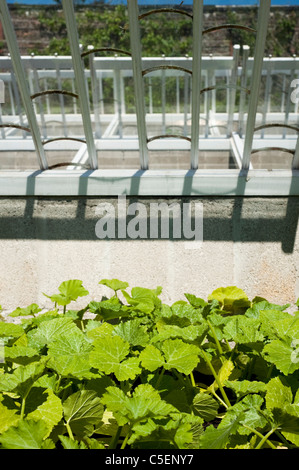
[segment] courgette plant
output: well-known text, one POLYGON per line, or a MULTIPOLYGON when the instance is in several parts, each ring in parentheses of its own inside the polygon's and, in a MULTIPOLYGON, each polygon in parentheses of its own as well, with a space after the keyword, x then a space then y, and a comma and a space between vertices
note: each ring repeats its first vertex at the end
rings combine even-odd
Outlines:
POLYGON ((112 291, 113 295, 88 302, 83 309, 76 309, 76 302, 89 294, 80 280, 70 280, 59 285, 59 294, 47 295, 53 303, 53 309, 44 311, 35 303, 23 308, 18 307, 0 322, 0 336, 4 351, 4 359, 0 364, 0 447, 6 449, 258 449, 299 448, 299 312, 291 313, 287 310, 291 305, 276 305, 259 296, 250 301, 244 291, 234 286, 217 289, 205 300, 187 292, 184 299, 169 305, 161 301, 162 286, 155 289, 133 287, 130 291, 128 283, 114 279, 103 279, 99 283, 112 291))

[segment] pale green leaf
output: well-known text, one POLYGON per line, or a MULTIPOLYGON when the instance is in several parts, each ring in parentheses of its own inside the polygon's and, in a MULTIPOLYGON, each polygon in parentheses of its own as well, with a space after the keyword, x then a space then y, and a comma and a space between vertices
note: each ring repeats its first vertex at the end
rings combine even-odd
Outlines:
POLYGON ((181 418, 173 439, 179 449, 195 448, 191 445, 198 442, 203 432, 203 421, 200 416, 195 416, 187 414, 181 418))
POLYGON ((257 381, 251 380, 253 381, 245 380, 238 380, 232 381, 226 380, 224 383, 225 386, 233 390, 237 396, 238 400, 239 399, 248 394, 255 393, 262 393, 266 391, 266 384, 263 382, 257 381))
POLYGON ((240 419, 240 424, 237 429, 237 434, 240 436, 247 435, 251 435, 252 431, 245 426, 248 426, 254 429, 258 429, 262 430, 268 423, 267 421, 260 412, 261 408, 264 404, 264 400, 261 396, 254 394, 248 394, 243 400, 238 402, 234 405, 228 409, 224 417, 218 427, 220 429, 223 427, 229 426, 233 420, 240 419))
POLYGON ((154 336, 151 341, 153 343, 161 342, 167 339, 174 338, 180 338, 187 341, 194 341, 196 340, 201 341, 205 336, 209 329, 208 325, 205 322, 200 325, 190 325, 185 327, 181 327, 177 325, 162 325, 159 329, 159 333, 154 336))
POLYGON ((9 314, 10 317, 27 316, 31 315, 33 316, 41 311, 41 309, 36 303, 32 303, 27 307, 23 308, 19 307, 9 314))
POLYGON ((16 414, 18 410, 14 409, 8 409, 1 401, 1 397, 0 400, 0 434, 4 433, 7 429, 13 426, 17 425, 18 422, 20 418, 20 417, 21 416, 16 414))
POLYGON ((124 282, 117 279, 103 279, 98 283, 108 287, 115 291, 115 292, 119 290, 125 289, 130 286, 129 285, 127 282, 124 282))
POLYGON ((194 308, 193 306, 188 303, 184 301, 177 301, 171 305, 172 315, 182 318, 188 319, 190 323, 202 322, 202 318, 203 319, 199 309, 194 308))
POLYGON ((61 435, 58 436, 61 442, 64 449, 71 449, 76 450, 81 449, 88 449, 87 445, 83 442, 79 442, 67 436, 61 435))
POLYGON ((12 323, 0 322, 0 338, 3 337, 12 337, 17 338, 23 335, 24 334, 24 330, 21 325, 16 324, 12 323))
POLYGON ((8 373, 0 376, 0 391, 15 392, 22 397, 26 397, 31 388, 35 382, 43 373, 45 369, 46 363, 46 358, 38 362, 34 362, 24 366, 20 366, 13 370, 13 372, 9 374, 8 373))
POLYGON ((108 387, 106 392, 102 398, 102 402, 106 405, 108 410, 112 411, 119 424, 122 425, 128 422, 133 423, 146 418, 154 418, 156 419, 168 416, 170 413, 178 411, 173 406, 162 400, 157 390, 156 390, 149 384, 141 384, 136 387, 131 397, 127 396, 124 392, 116 387, 108 387))
POLYGON ((264 340, 264 337, 262 333, 259 329, 260 321, 254 318, 249 318, 243 315, 236 315, 231 318, 224 327, 223 331, 227 340, 235 342, 241 344, 260 342, 264 340))
POLYGON ((188 376, 194 370, 197 365, 199 361, 199 349, 197 346, 185 343, 179 339, 174 340, 167 340, 162 344, 161 349, 164 353, 166 362, 164 366, 166 369, 170 369, 174 368, 188 376))
MULTIPOLYGON (((52 390, 48 389, 44 391, 41 389, 41 394, 45 396, 46 400, 42 403, 33 411, 26 415, 26 419, 32 419, 37 421, 42 420, 47 424, 49 431, 46 437, 47 437, 55 426, 59 423, 62 418, 62 406, 60 398, 54 394, 52 390)), ((27 400, 31 400, 34 398, 29 396, 32 394, 30 393, 27 400)), ((36 399, 34 401, 36 404, 36 399)))
POLYGON ((121 381, 135 378, 141 371, 139 366, 140 360, 136 357, 127 357, 130 351, 130 345, 119 336, 115 335, 116 336, 106 336, 101 339, 94 342, 94 348, 90 354, 90 362, 91 366, 107 374, 114 373, 117 379, 121 381))
POLYGON ((42 322, 39 327, 33 330, 28 332, 28 345, 32 347, 37 347, 38 345, 42 347, 47 344, 56 339, 61 335, 69 335, 76 332, 80 331, 74 323, 71 318, 61 317, 59 318, 55 318, 42 322))
POLYGON ((48 355, 53 356, 79 356, 82 354, 88 353, 92 350, 92 345, 87 341, 83 333, 79 330, 75 330, 75 331, 68 335, 62 334, 57 337, 49 344, 48 351, 48 355))
POLYGON ((121 361, 124 360, 129 353, 130 349, 130 344, 118 336, 106 336, 93 342, 94 348, 90 355, 90 362, 92 366, 108 374, 113 373, 118 366, 121 361))
POLYGON ((44 295, 59 305, 65 306, 71 302, 76 300, 80 297, 88 295, 89 293, 82 285, 82 280, 68 280, 60 284, 59 288, 60 294, 55 294, 50 296, 45 294, 44 295))
POLYGON ((121 337, 123 340, 128 342, 132 346, 144 346, 144 347, 148 344, 149 340, 149 336, 146 331, 146 327, 140 324, 140 322, 136 319, 134 320, 130 320, 126 322, 121 323, 115 327, 113 333, 121 337))
POLYGON ((217 300, 225 311, 229 311, 233 313, 237 313, 240 309, 249 307, 250 303, 247 296, 243 290, 234 286, 229 286, 224 288, 222 287, 215 290, 212 293, 208 298, 208 301, 217 300))
POLYGON ((207 427, 205 431, 202 435, 200 439, 199 444, 200 449, 224 449, 228 443, 230 438, 231 434, 235 433, 238 427, 239 421, 239 417, 237 417, 228 425, 224 427, 220 428, 215 428, 211 425, 207 427))
POLYGON ((163 357, 161 352, 157 348, 152 345, 147 345, 144 349, 140 354, 139 358, 143 367, 148 370, 152 372, 159 368, 165 364, 165 361, 163 357))
POLYGON ((285 375, 291 374, 299 369, 299 361, 297 361, 297 355, 294 361, 294 351, 297 352, 292 345, 291 340, 286 341, 274 340, 269 343, 265 345, 263 351, 265 359, 271 363, 275 364, 278 370, 282 372, 285 375))
POLYGON ((33 361, 37 361, 38 357, 39 357, 39 353, 36 349, 26 346, 20 346, 15 344, 17 343, 14 343, 14 345, 10 347, 6 347, 4 348, 5 360, 7 362, 13 362, 15 363, 24 365, 28 363, 33 361))
POLYGON ((24 420, 20 420, 17 426, 10 427, 9 429, 0 436, 0 443, 4 449, 42 449, 43 447, 44 439, 48 432, 48 428, 47 424, 43 421, 24 420))
POLYGON ((268 409, 279 408, 283 408, 287 405, 292 403, 293 399, 291 388, 283 384, 280 377, 275 377, 268 382, 266 386, 266 405, 268 409))
POLYGON ((158 289, 154 290, 138 287, 134 287, 131 291, 131 296, 124 290, 121 290, 126 300, 130 305, 134 306, 134 309, 139 310, 144 313, 150 313, 157 307, 161 307, 161 302, 158 297, 162 290, 161 286, 156 288, 158 289))
POLYGON ((195 295, 186 293, 184 294, 190 304, 195 308, 201 308, 208 304, 204 301, 204 299, 196 297, 195 295))
POLYGON ((93 341, 103 338, 105 336, 111 336, 113 331, 114 331, 115 326, 110 324, 106 322, 103 322, 100 326, 96 326, 96 327, 90 330, 86 331, 86 337, 93 341))

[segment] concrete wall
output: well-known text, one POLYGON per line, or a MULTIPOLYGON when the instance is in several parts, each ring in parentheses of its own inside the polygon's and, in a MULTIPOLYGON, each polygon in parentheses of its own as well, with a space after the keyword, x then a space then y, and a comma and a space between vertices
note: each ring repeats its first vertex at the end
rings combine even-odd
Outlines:
MULTIPOLYGON (((160 284, 163 288, 162 300, 169 303, 183 299, 184 291, 205 298, 217 287, 233 285, 243 289, 251 300, 256 294, 278 303, 293 302, 299 297, 299 232, 298 228, 299 198, 229 198, 192 198, 192 204, 203 203, 203 243, 196 249, 186 249, 186 240, 154 239, 133 240, 129 239, 101 240, 96 237, 95 229, 99 216, 95 213, 99 203, 108 202, 117 205, 118 199, 81 198, 0 198, 0 302, 5 312, 35 302, 44 308, 51 308, 52 304, 42 293, 52 294, 57 292, 61 282, 70 279, 81 279, 84 286, 91 294, 78 305, 85 306, 86 300, 99 299, 110 291, 104 286, 97 284, 102 278, 116 278, 129 282, 130 287, 138 286, 154 288, 160 284)), ((150 203, 163 201, 147 198, 138 199, 148 207, 150 203)), ((176 202, 181 204, 190 200, 163 199, 169 204, 176 202)), ((127 198, 127 204, 138 201, 127 198)))

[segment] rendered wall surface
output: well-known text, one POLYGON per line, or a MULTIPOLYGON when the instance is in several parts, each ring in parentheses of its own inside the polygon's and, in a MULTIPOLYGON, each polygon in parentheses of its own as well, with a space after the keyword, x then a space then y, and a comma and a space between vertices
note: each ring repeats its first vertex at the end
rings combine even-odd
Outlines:
MULTIPOLYGON (((206 298, 217 287, 235 285, 245 291, 250 299, 257 295, 278 303, 295 302, 299 296, 299 231, 298 226, 299 198, 192 198, 192 204, 203 204, 203 242, 197 249, 186 249, 186 240, 168 239, 119 239, 101 240, 96 236, 95 229, 99 217, 96 212, 98 205, 105 202, 117 207, 118 198, 82 198, 0 198, 0 301, 5 313, 19 306, 24 307, 36 301, 41 308, 52 308, 52 303, 41 293, 52 294, 57 293, 60 283, 69 279, 80 279, 90 295, 78 304, 84 306, 88 300, 100 300, 101 296, 111 294, 108 288, 97 283, 104 278, 116 278, 128 282, 130 287, 139 286, 153 288, 163 286, 162 300, 169 303, 184 299, 184 292, 206 298)), ((190 203, 190 199, 157 199, 147 198, 137 199, 128 197, 125 203, 140 202, 147 208, 152 202, 180 203, 190 203)))

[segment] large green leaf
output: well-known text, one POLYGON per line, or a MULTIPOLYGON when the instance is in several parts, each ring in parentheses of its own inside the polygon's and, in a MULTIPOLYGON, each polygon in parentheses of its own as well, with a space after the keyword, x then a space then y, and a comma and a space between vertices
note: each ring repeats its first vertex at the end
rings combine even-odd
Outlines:
POLYGON ((232 421, 236 419, 240 420, 240 424, 236 429, 239 436, 252 434, 252 429, 262 430, 264 428, 268 425, 268 421, 264 417, 260 409, 264 406, 264 399, 260 396, 256 394, 249 394, 240 401, 228 409, 226 413, 219 426, 219 429, 230 425, 232 421), (249 426, 251 429, 248 429, 249 426))
POLYGON ((119 424, 122 425, 129 423, 133 424, 147 418, 153 418, 157 419, 166 417, 171 413, 177 411, 176 408, 162 400, 157 390, 156 390, 149 384, 141 384, 136 387, 131 397, 127 396, 124 392, 117 387, 108 387, 102 398, 102 402, 106 405, 108 410, 112 411, 119 424))
POLYGON ((63 404, 64 418, 66 422, 70 427, 73 433, 79 438, 92 435, 95 426, 101 422, 104 408, 100 398, 97 395, 95 391, 85 390, 81 390, 71 395, 65 400, 63 404))
POLYGON ((48 434, 45 436, 47 437, 55 426, 59 423, 62 418, 63 413, 61 401, 59 397, 50 389, 44 390, 39 387, 34 387, 30 392, 26 400, 26 411, 28 406, 34 407, 34 410, 27 414, 26 419, 32 419, 36 421, 41 420, 45 422, 48 427, 48 434), (36 407, 36 404, 40 402, 43 398, 44 399, 39 406, 36 407))
POLYGON ((284 312, 272 310, 262 311, 260 315, 261 325, 262 331, 271 339, 276 339, 287 340, 287 338, 299 338, 299 316, 297 315, 294 316, 284 312))
POLYGON ((17 414, 18 410, 16 409, 10 409, 5 406, 2 402, 2 398, 0 395, 0 434, 4 433, 4 432, 12 426, 18 425, 17 424, 21 416, 17 414))
POLYGON ((39 353, 36 349, 26 346, 13 345, 13 346, 4 348, 5 357, 5 361, 8 362, 13 362, 17 364, 25 365, 30 362, 37 361, 39 357, 39 353))
POLYGON ((159 285, 155 290, 144 288, 138 287, 134 287, 131 291, 131 297, 124 289, 122 292, 127 302, 134 307, 134 309, 138 310, 144 313, 151 313, 157 307, 161 307, 161 301, 158 297, 163 289, 159 285))
POLYGON ((82 285, 82 280, 69 280, 60 284, 59 288, 60 294, 49 295, 43 294, 47 297, 51 299, 51 300, 59 305, 65 306, 71 302, 76 300, 80 297, 88 295, 89 293, 82 285))
POLYGON ((156 347, 152 345, 147 345, 144 349, 140 354, 139 358, 143 367, 148 370, 152 372, 159 368, 165 364, 165 360, 160 350, 156 348, 156 347))
POLYGON ((200 449, 224 449, 228 443, 231 435, 236 432, 240 421, 240 416, 234 419, 231 423, 226 426, 215 428, 211 425, 207 427, 205 431, 200 438, 199 445, 200 449))
POLYGON ((177 301, 171 305, 172 315, 177 317, 182 318, 188 319, 190 323, 202 322, 203 318, 200 310, 195 308, 191 305, 185 301, 177 301))
POLYGON ((139 366, 140 360, 136 357, 127 357, 130 351, 130 344, 117 335, 113 336, 106 336, 99 340, 93 341, 94 348, 90 354, 90 364, 95 368, 107 374, 114 373, 117 379, 121 381, 135 378, 141 371, 139 366))
POLYGON ((200 392, 194 397, 192 405, 192 409, 194 413, 202 418, 208 422, 213 420, 217 415, 219 406, 217 401, 207 393, 200 392))
POLYGON ((42 347, 45 345, 49 344, 63 334, 64 335, 69 335, 76 332, 80 331, 71 318, 62 316, 59 318, 55 318, 42 322, 39 327, 35 329, 28 332, 28 345, 32 347, 42 347))
POLYGON ((89 303, 89 309, 91 313, 94 313, 100 317, 104 321, 109 321, 118 318, 124 318, 130 316, 130 308, 127 306, 122 304, 117 297, 113 297, 108 300, 104 300, 100 302, 93 301, 89 303))
POLYGON ((283 384, 280 377, 275 377, 268 382, 266 386, 266 404, 268 409, 279 408, 283 408, 287 405, 292 403, 293 399, 293 395, 290 387, 283 384))
POLYGON ((48 353, 50 360, 47 367, 54 369, 60 376, 68 376, 80 378, 94 376, 90 372, 91 365, 89 363, 89 354, 92 349, 92 345, 86 339, 82 332, 76 330, 69 335, 65 335, 63 334, 58 337, 49 344, 48 353))
POLYGON ((254 318, 259 318, 261 313, 262 312, 267 310, 282 311, 289 307, 289 304, 281 306, 276 304, 269 303, 268 301, 264 299, 253 303, 252 307, 248 308, 245 313, 246 316, 254 318))
POLYGON ((12 323, 0 322, 0 338, 8 337, 12 337, 17 338, 23 335, 24 334, 24 330, 21 325, 16 324, 12 323))
POLYGON ((185 327, 181 327, 177 325, 169 325, 165 324, 159 325, 158 329, 159 331, 151 340, 152 343, 155 343, 163 341, 167 339, 174 338, 180 338, 187 341, 193 341, 197 340, 200 344, 204 338, 209 329, 208 325, 205 322, 199 325, 190 325, 185 327))
POLYGON ((294 361, 294 352, 296 350, 292 343, 291 339, 286 341, 274 340, 264 346, 263 352, 265 359, 271 363, 275 364, 278 370, 287 375, 291 374, 297 370, 299 370, 299 361, 297 361, 297 355, 294 361))
POLYGON ((116 292, 119 290, 123 290, 127 288, 130 285, 126 282, 124 282, 117 279, 103 279, 98 283, 104 285, 110 288, 116 292))
POLYGON ((245 380, 238 380, 232 381, 226 380, 224 384, 227 387, 233 390, 235 393, 238 399, 239 399, 248 394, 253 393, 262 393, 266 391, 266 385, 264 382, 251 380, 253 381, 245 380))
POLYGON ((197 346, 185 343, 179 339, 173 340, 165 340, 161 348, 165 356, 166 364, 163 366, 167 369, 171 369, 174 368, 183 373, 187 375, 191 373, 197 365, 199 361, 199 349, 197 346))
POLYGON ((260 323, 258 319, 253 318, 249 318, 243 315, 236 315, 231 318, 224 327, 223 331, 227 340, 235 342, 241 344, 260 342, 264 340, 263 334, 259 331, 259 327, 260 323))
POLYGON ((42 420, 38 421, 30 420, 20 420, 17 426, 10 427, 9 429, 0 436, 0 443, 4 449, 38 449, 47 448, 45 438, 48 433, 48 427, 46 423, 42 420))
POLYGON ((245 310, 251 305, 249 301, 247 296, 243 290, 234 286, 230 286, 226 287, 222 287, 215 290, 209 295, 208 300, 211 301, 214 299, 218 301, 222 307, 223 310, 233 313, 239 313, 239 311, 243 309, 245 310))
POLYGON ((184 294, 190 304, 195 308, 203 308, 207 303, 204 299, 196 297, 195 295, 187 293, 184 294))
POLYGON ((166 369, 169 370, 174 368, 187 375, 191 373, 197 365, 199 361, 199 349, 197 346, 185 343, 179 339, 170 340, 165 340, 161 345, 160 350, 156 348, 152 345, 148 345, 140 354, 140 358, 143 368, 153 371, 162 366, 166 369))
POLYGON ((27 307, 23 308, 19 307, 9 314, 9 316, 14 317, 23 316, 27 316, 31 315, 33 316, 41 311, 41 309, 36 303, 32 303, 27 307))
POLYGON ((43 358, 38 362, 34 362, 24 366, 20 366, 13 370, 13 372, 9 374, 0 375, 0 391, 10 392, 14 392, 18 394, 23 398, 27 396, 30 390, 34 383, 43 373, 45 369, 47 359, 43 358))
POLYGON ((132 347, 137 346, 141 346, 145 347, 149 341, 149 336, 146 327, 140 324, 139 319, 131 320, 124 322, 122 322, 114 328, 113 334, 116 334, 122 338, 123 340, 128 342, 132 347))
POLYGON ((293 394, 291 388, 283 383, 284 379, 281 377, 275 377, 268 382, 267 386, 266 401, 267 409, 271 410, 272 412, 275 425, 278 426, 284 437, 297 446, 299 446, 299 395, 298 390, 293 403, 293 394))

